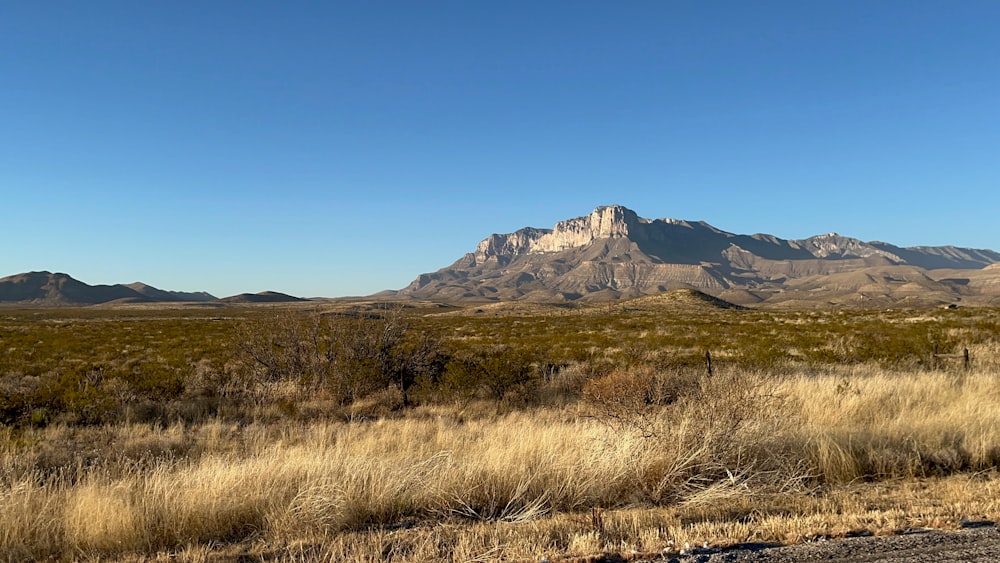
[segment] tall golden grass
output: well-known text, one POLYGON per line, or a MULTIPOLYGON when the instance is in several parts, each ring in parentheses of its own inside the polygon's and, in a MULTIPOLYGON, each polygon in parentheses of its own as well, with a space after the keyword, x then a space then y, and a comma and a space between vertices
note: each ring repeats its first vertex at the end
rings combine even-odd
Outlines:
MULTIPOLYGON (((0 443, 0 554, 6 560, 157 557, 177 551, 194 560, 226 549, 275 553, 289 559, 374 561, 487 560, 539 557, 558 553, 655 552, 689 540, 733 541, 799 538, 855 525, 874 527, 939 524, 963 511, 966 517, 997 516, 994 501, 970 499, 971 491, 996 488, 988 471, 1000 461, 1000 391, 993 371, 895 373, 868 366, 773 377, 741 371, 702 380, 682 395, 612 424, 606 413, 583 404, 498 415, 492 409, 425 407, 412 410, 405 418, 357 422, 235 424, 218 421, 190 426, 123 425, 94 428, 53 427, 3 432, 0 443), (957 509, 921 508, 913 516, 898 498, 870 518, 845 514, 845 507, 863 511, 836 493, 863 481, 894 482, 926 476, 947 484, 957 509), (976 490, 967 476, 983 479, 976 490)), ((876 512, 880 500, 864 505, 876 512)))
POLYGON ((835 482, 903 477, 922 477, 991 469, 1000 464, 1000 412, 996 408, 1000 395, 996 372, 932 372, 896 374, 868 367, 838 370, 823 377, 800 376, 784 381, 782 392, 796 399, 803 423, 797 434, 804 447, 813 470, 826 481, 835 482))

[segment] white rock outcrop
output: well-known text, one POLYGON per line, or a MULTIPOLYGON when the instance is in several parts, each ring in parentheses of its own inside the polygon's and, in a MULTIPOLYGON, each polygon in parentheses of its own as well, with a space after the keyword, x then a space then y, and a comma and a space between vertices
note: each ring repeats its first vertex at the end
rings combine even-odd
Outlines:
POLYGON ((650 221, 638 217, 633 211, 618 205, 597 207, 590 215, 558 222, 553 229, 525 228, 509 234, 494 234, 479 243, 474 254, 477 263, 484 263, 492 258, 511 258, 525 254, 545 252, 556 252, 584 246, 598 239, 611 238, 628 238, 635 235, 636 226, 650 221))

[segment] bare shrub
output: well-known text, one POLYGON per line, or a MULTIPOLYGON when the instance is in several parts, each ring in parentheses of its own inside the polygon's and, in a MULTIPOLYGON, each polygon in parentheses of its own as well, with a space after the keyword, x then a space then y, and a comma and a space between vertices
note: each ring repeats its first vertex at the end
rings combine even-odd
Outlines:
POLYGON ((237 378, 248 395, 281 381, 296 383, 303 397, 319 389, 323 389, 341 403, 349 403, 393 385, 402 393, 404 406, 409 404, 409 391, 420 377, 435 377, 444 364, 439 345, 432 335, 425 333, 415 334, 400 308, 385 307, 374 314, 334 315, 315 313, 305 316, 287 312, 267 320, 248 321, 237 328, 236 341, 241 360, 236 367, 237 378))
POLYGON ((784 399, 768 376, 757 372, 739 371, 711 377, 662 373, 647 369, 618 371, 589 383, 585 392, 595 417, 611 426, 620 438, 638 437, 648 443, 633 465, 636 485, 646 501, 656 503, 695 502, 720 495, 785 488, 805 478, 804 467, 782 438, 794 420, 784 399))
POLYGON ((590 380, 584 385, 583 394, 600 419, 616 426, 619 430, 638 431, 643 437, 652 437, 662 430, 660 421, 663 406, 676 402, 680 398, 694 392, 698 385, 697 377, 688 372, 658 370, 649 366, 617 369, 606 375, 590 380))
POLYGON ((247 375, 260 382, 270 382, 288 380, 306 384, 315 383, 324 379, 333 363, 329 326, 319 314, 314 313, 305 317, 291 313, 282 313, 269 318, 247 321, 236 326, 235 343, 247 375))

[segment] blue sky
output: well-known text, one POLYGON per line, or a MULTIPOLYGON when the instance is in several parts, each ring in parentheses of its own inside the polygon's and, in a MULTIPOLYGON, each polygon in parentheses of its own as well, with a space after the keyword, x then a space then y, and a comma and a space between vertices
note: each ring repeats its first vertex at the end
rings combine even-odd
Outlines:
POLYGON ((800 238, 827 232, 906 245, 949 244, 1000 249, 1000 1, 887 1, 411 2, 106 2, 6 2, 0 9, 0 208, 5 234, 0 240, 0 276, 31 270, 63 271, 91 284, 142 281, 164 289, 231 294, 269 289, 305 296, 359 295, 403 287, 419 274, 448 265, 488 235, 584 215, 599 205, 622 203, 644 216, 703 220, 730 232, 800 238))

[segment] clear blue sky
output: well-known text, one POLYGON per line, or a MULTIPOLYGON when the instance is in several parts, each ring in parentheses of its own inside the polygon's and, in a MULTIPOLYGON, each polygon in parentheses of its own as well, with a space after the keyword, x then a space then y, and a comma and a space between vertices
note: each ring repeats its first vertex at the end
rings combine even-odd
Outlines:
POLYGON ((448 265, 489 235, 587 214, 596 206, 620 202, 644 216, 704 220, 727 231, 797 238, 828 232, 904 245, 947 244, 1000 249, 1000 2, 994 1, 526 1, 270 2, 248 1, 105 2, 5 1, 0 15, 0 276, 32 270, 63 271, 91 284, 142 281, 164 289, 209 291, 219 296, 270 289, 307 297, 355 295, 403 287, 419 274, 448 265))

